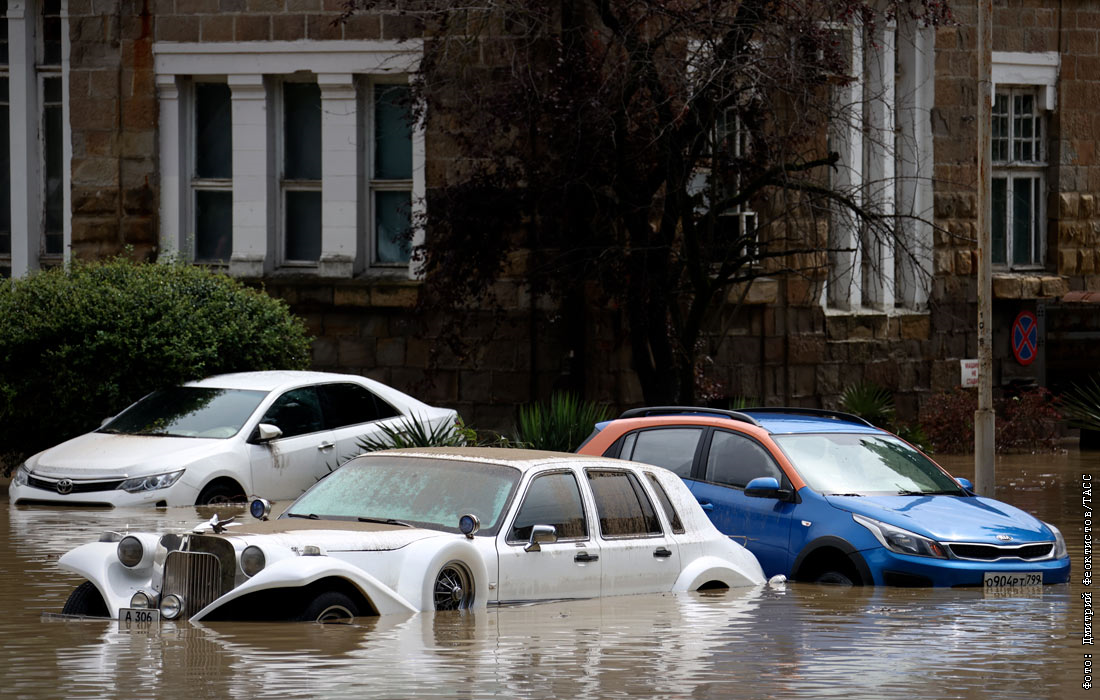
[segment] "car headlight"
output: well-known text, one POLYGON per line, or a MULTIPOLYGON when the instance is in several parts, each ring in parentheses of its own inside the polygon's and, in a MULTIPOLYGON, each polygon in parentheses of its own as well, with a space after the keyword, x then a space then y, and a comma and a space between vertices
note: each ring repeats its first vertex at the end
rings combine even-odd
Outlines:
POLYGON ((167 488, 173 485, 183 474, 185 470, 177 470, 179 471, 148 476, 138 477, 125 480, 117 488, 132 493, 136 493, 167 488))
POLYGON ((243 550, 240 557, 240 563, 241 569, 246 576, 251 577, 262 571, 266 564, 266 559, 264 553, 258 546, 250 545, 243 550))
POLYGON ((1045 522, 1043 524, 1051 530, 1055 537, 1055 547, 1051 558, 1058 559, 1066 557, 1068 553, 1064 537, 1058 528, 1052 524, 1045 522))
POLYGON ((17 486, 24 486, 29 482, 30 470, 25 464, 21 464, 16 471, 12 479, 12 485, 17 486))
POLYGON ((165 619, 171 620, 177 618, 182 614, 185 605, 184 601, 180 596, 173 594, 169 594, 162 597, 159 606, 160 612, 165 619))
POLYGON ((119 543, 117 549, 117 556, 120 562, 128 568, 132 568, 140 564, 144 556, 144 547, 141 541, 137 537, 131 536, 125 536, 119 543))
POLYGON ((130 601, 130 607, 140 609, 150 609, 157 608, 157 594, 146 591, 140 590, 133 594, 130 601))
POLYGON ((853 519, 858 523, 869 529, 882 545, 891 551, 902 554, 931 557, 944 559, 948 558, 946 551, 938 542, 909 531, 853 513, 853 519))

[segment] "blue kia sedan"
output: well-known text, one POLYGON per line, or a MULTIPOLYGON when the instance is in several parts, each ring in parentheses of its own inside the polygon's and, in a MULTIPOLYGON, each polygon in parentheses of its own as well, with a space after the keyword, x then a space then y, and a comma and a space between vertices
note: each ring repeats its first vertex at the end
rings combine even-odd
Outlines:
POLYGON ((767 576, 782 574, 795 580, 852 585, 1021 587, 1069 581, 1070 563, 1063 537, 1057 528, 1011 505, 974 494, 968 480, 954 478, 925 455, 896 436, 848 413, 798 408, 760 408, 731 411, 683 407, 630 409, 617 419, 601 423, 577 452, 627 459, 667 467, 682 477, 718 529, 748 548, 758 558, 767 576))

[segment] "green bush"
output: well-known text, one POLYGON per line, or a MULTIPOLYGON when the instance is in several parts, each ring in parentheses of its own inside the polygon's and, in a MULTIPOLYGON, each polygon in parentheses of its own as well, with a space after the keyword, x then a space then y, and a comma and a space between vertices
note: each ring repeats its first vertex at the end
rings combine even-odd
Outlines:
POLYGON ((53 269, 0 283, 0 464, 6 474, 28 455, 99 426, 100 422, 152 390, 219 373, 269 369, 296 369, 308 366, 310 341, 304 326, 283 303, 226 276, 183 263, 145 264, 116 259, 97 263, 74 262, 70 270, 53 269))
POLYGON ((606 406, 582 400, 570 393, 556 393, 551 396, 549 403, 530 404, 520 408, 513 442, 532 449, 572 452, 588 437, 597 422, 608 420, 612 415, 606 406))
MULTIPOLYGON (((994 400, 995 420, 995 440, 997 452, 1027 452, 1050 451, 1056 449, 1059 435, 1058 426, 1061 416, 1052 395, 1046 389, 1039 387, 1022 391, 1015 395, 994 400)), ((977 390, 956 387, 953 391, 933 394, 925 402, 921 409, 922 426, 936 451, 943 453, 968 453, 974 450, 974 415, 978 405, 977 390)))

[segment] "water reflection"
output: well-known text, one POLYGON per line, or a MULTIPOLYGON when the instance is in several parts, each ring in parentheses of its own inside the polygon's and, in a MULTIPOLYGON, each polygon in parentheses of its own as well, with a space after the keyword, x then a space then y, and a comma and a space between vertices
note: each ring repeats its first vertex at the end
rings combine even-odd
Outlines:
MULTIPOLYGON (((0 570, 7 585, 0 587, 0 628, 9 662, 0 666, 0 689, 20 697, 463 697, 733 697, 1015 698, 1070 697, 1080 690, 1081 584, 1048 586, 1030 597, 988 598, 977 590, 841 589, 802 584, 705 594, 633 596, 493 609, 485 611, 362 618, 351 625, 167 623, 155 634, 120 632, 114 622, 42 621, 41 612, 56 612, 77 581, 56 568, 56 556, 106 530, 186 528, 211 516, 210 509, 178 508, 156 511, 11 508, 0 502, 0 570)), ((1066 536, 1078 580, 1082 546, 1079 475, 1083 471, 1100 471, 1100 457, 1073 455, 999 458, 999 497, 1058 525, 1066 536)), ((951 459, 946 466, 960 476, 971 476, 972 465, 951 459)))

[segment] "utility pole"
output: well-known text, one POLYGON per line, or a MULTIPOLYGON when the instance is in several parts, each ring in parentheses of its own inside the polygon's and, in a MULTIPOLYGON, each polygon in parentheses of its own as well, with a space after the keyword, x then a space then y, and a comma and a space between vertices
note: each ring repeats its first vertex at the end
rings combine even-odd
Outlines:
POLYGON ((979 400, 974 419, 975 439, 975 490, 980 495, 990 497, 995 496, 995 416, 992 405, 992 329, 991 198, 992 58, 992 0, 978 0, 978 105, 977 128, 978 200, 977 214, 978 258, 977 283, 978 311, 979 400))

